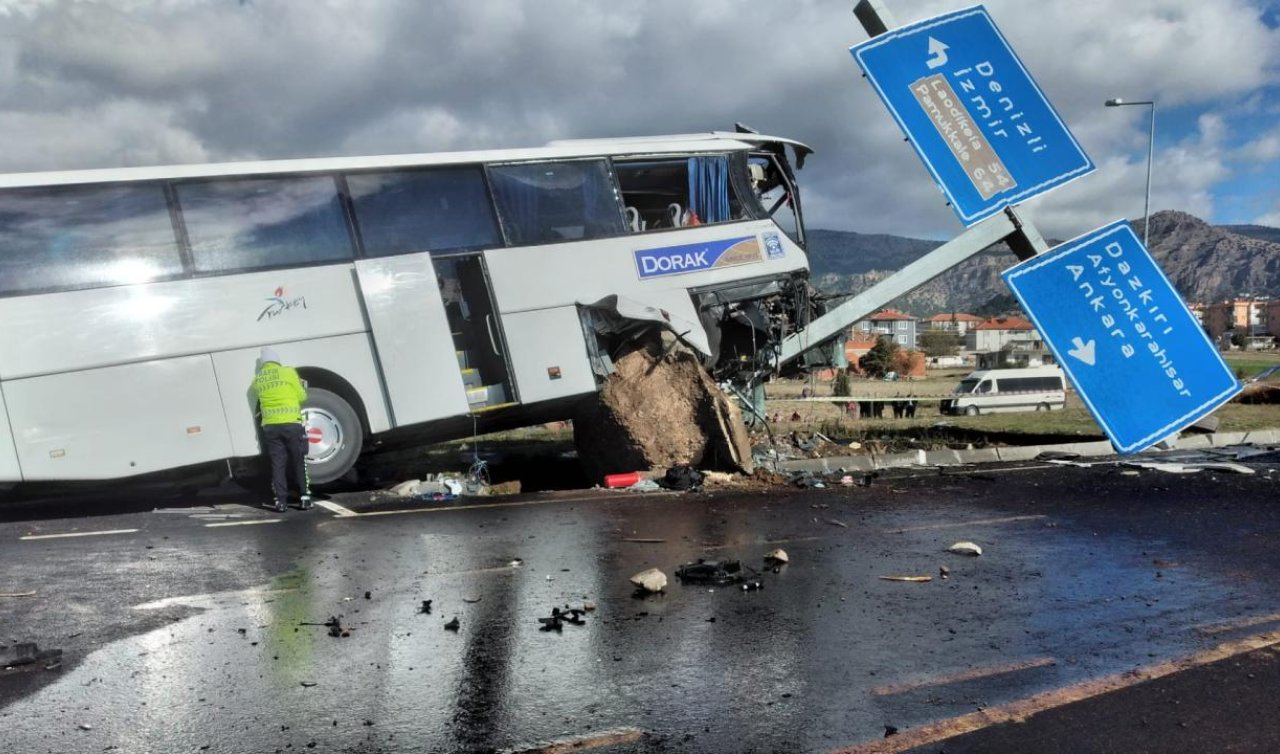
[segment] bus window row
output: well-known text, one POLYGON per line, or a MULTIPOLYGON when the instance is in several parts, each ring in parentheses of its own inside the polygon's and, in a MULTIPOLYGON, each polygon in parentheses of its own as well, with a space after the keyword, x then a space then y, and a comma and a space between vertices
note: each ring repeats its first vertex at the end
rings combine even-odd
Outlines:
POLYGON ((428 168, 406 168, 377 172, 199 179, 5 189, 0 192, 0 295, 121 285, 193 275, 222 274, 427 251, 438 253, 591 239, 766 216, 758 201, 744 201, 741 195, 751 195, 744 159, 715 155, 684 158, 633 160, 585 160, 428 168))

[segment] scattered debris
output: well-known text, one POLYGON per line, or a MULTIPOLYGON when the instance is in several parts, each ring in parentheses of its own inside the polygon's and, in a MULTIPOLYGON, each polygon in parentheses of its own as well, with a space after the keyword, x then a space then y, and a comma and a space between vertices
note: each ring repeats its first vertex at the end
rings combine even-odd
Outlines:
POLYGON ((364 595, 364 599, 369 600, 371 599, 371 591, 365 591, 364 595))
POLYGON ((885 730, 884 737, 886 738, 890 737, 899 733, 899 729, 892 725, 884 725, 885 730))
POLYGON ((307 688, 315 687, 317 684, 317 682, 311 681, 303 681, 299 683, 302 687, 307 688))
POLYGON ((523 560, 519 558, 515 558, 508 563, 509 566, 514 568, 523 565, 523 560))
POLYGON ((944 565, 939 567, 939 574, 942 579, 948 579, 950 575, 951 571, 947 566, 944 565))
POLYGON ((538 620, 542 625, 540 631, 561 631, 564 623, 569 623, 575 625, 585 625, 584 612, 583 610, 569 608, 563 611, 557 607, 552 607, 551 616, 547 618, 539 618, 538 620))
POLYGON ((633 575, 629 581, 643 591, 650 593, 656 593, 664 591, 667 584, 667 577, 662 571, 656 568, 652 568, 633 575))
POLYGON ((473 604, 477 603, 481 601, 481 596, 475 595, 477 596, 464 596, 463 599, 464 603, 473 604))
POLYGON ((0 598, 18 598, 34 596, 38 593, 34 591, 29 591, 23 592, 0 593, 0 598))
POLYGON ((457 632, 460 627, 460 622, 457 616, 455 616, 448 622, 444 624, 443 628, 448 631, 457 632))
POLYGON ((588 600, 584 601, 582 609, 587 612, 591 612, 596 610, 597 606, 595 602, 588 600))
POLYGON ((662 488, 679 491, 691 491, 696 492, 701 490, 705 477, 704 473, 695 468, 685 465, 679 465, 669 469, 658 483, 662 488))
POLYGON ((336 616, 331 616, 323 625, 329 628, 329 636, 337 638, 346 638, 350 636, 349 629, 345 628, 341 625, 340 619, 336 616))
POLYGON ((972 542, 966 541, 959 541, 947 548, 947 551, 956 554, 975 556, 981 556, 983 552, 982 548, 978 545, 972 542))
POLYGON ((744 591, 756 591, 764 589, 763 582, 757 581, 750 581, 742 584, 740 588, 744 591))
POLYGON ((771 551, 764 556, 764 560, 771 564, 785 564, 789 562, 789 557, 785 550, 779 548, 771 551))
POLYGON ((613 489, 630 487, 640 482, 643 478, 642 472, 635 471, 634 472, 611 474, 604 476, 604 486, 613 489))
POLYGON ((933 580, 933 576, 923 575, 892 575, 888 576, 879 576, 881 580, 918 583, 929 582, 933 580))
POLYGON ((422 601, 420 609, 420 613, 425 614, 431 614, 432 604, 433 600, 428 599, 422 601))
POLYGON ((491 483, 483 488, 482 494, 486 496, 495 496, 516 495, 521 493, 522 489, 522 482, 519 480, 510 480, 505 482, 495 483, 491 483))
POLYGON ((722 585, 736 584, 757 577, 758 573, 752 569, 745 567, 738 560, 728 561, 699 559, 695 562, 682 565, 676 571, 676 576, 683 583, 722 585))
POLYGON ((849 528, 849 525, 846 523, 837 519, 825 519, 825 522, 829 524, 843 528, 849 528))
POLYGON ((93 729, 91 725, 82 723, 78 726, 80 730, 86 731, 90 731, 93 729))

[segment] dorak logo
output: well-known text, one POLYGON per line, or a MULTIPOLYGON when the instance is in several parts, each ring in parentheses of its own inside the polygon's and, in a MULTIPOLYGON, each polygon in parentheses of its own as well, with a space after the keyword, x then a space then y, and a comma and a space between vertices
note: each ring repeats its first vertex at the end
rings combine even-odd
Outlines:
POLYGON ((258 316, 257 321, 270 320, 290 310, 298 308, 308 309, 305 296, 287 297, 283 287, 276 287, 274 295, 266 299, 269 303, 258 316))

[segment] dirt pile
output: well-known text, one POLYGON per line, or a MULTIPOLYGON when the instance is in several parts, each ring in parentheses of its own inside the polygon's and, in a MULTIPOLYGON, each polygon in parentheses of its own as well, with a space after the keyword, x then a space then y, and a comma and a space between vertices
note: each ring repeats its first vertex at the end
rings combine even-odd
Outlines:
POLYGON ((587 402, 574 420, 574 437, 580 458, 589 477, 597 481, 607 474, 685 465, 708 469, 751 472, 752 467, 750 443, 738 406, 725 396, 692 354, 677 351, 664 356, 656 343, 624 355, 615 362, 616 371, 605 381, 596 400, 587 402))

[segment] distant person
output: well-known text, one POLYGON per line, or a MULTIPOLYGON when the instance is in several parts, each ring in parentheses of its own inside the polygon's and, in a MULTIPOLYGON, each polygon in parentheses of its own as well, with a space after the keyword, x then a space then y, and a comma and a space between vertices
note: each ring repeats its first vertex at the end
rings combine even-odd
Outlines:
POLYGON ((312 504, 306 467, 308 443, 300 407, 307 398, 306 390, 295 369, 282 365, 274 349, 266 347, 261 350, 253 387, 261 413, 262 433, 271 464, 272 473, 271 484, 273 496, 271 507, 278 512, 286 512, 288 503, 291 479, 298 492, 300 509, 309 510, 312 504))

